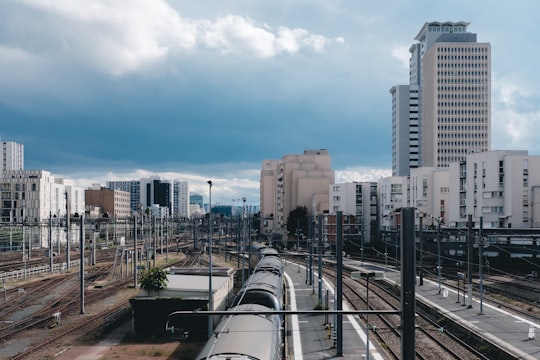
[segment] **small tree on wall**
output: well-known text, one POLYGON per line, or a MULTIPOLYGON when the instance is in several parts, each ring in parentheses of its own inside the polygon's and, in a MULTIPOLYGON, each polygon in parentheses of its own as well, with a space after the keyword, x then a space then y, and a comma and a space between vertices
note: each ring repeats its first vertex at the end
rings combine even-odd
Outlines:
POLYGON ((166 273, 163 269, 159 268, 153 268, 151 269, 142 271, 140 277, 139 283, 142 289, 149 291, 147 292, 157 291, 159 295, 159 290, 166 289, 168 280, 166 273))

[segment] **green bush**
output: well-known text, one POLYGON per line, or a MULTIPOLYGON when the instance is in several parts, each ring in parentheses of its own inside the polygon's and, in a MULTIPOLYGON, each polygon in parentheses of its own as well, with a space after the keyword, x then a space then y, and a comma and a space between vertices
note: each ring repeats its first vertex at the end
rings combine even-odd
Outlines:
POLYGON ((141 288, 149 291, 154 290, 158 291, 167 287, 167 283, 168 281, 166 273, 163 269, 159 268, 154 268, 142 271, 140 276, 139 283, 141 288))

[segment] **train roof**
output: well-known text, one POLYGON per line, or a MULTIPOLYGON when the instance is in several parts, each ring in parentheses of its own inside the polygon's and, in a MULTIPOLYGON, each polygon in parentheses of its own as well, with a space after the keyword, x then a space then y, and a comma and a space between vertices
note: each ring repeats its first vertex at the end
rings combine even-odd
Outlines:
POLYGON ((271 256, 269 257, 265 257, 258 262, 254 270, 255 272, 260 271, 277 271, 282 274, 283 268, 283 264, 280 258, 271 256))
POLYGON ((254 311, 254 315, 234 315, 226 317, 221 321, 215 331, 215 335, 209 340, 197 358, 198 360, 213 359, 225 359, 229 356, 234 355, 233 359, 246 359, 257 360, 268 359, 270 354, 274 353, 274 346, 276 338, 269 339, 269 336, 276 337, 276 327, 279 327, 279 320, 277 320, 276 315, 260 315, 255 313, 258 311, 268 311, 268 307, 252 304, 239 305, 235 310, 254 311), (265 338, 265 342, 260 340, 265 338))

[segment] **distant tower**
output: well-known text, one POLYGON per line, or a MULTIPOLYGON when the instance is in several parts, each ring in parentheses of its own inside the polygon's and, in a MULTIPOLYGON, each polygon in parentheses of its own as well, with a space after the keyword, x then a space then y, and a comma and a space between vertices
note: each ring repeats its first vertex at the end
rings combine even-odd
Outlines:
MULTIPOLYGON (((393 115, 393 121, 404 127, 409 126, 409 147, 407 156, 410 162, 409 167, 413 168, 421 166, 446 167, 453 162, 463 161, 468 153, 490 151, 491 105, 491 48, 489 43, 478 43, 476 34, 467 31, 468 22, 430 22, 425 24, 415 38, 417 42, 410 47, 409 82, 409 111, 408 116, 401 114, 393 115)), ((398 171, 400 159, 405 157, 401 154, 397 154, 392 158, 394 175, 409 175, 398 171)), ((396 142, 400 139, 393 137, 393 149, 404 151, 396 142)), ((396 100, 396 93, 391 90, 393 107, 396 100)))

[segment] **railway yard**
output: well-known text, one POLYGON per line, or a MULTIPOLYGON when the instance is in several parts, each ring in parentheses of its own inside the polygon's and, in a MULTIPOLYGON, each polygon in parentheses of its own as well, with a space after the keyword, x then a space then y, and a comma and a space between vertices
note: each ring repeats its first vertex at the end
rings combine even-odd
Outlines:
MULTIPOLYGON (((56 272, 47 272, 4 282, 0 299, 0 359, 176 359, 190 359, 196 356, 205 343, 175 342, 165 332, 148 339, 137 338, 131 331, 129 299, 137 295, 138 289, 134 288, 133 277, 115 269, 114 249, 99 251, 96 265, 86 266, 85 279, 84 302, 81 302, 78 268, 56 272)), ((417 300, 416 359, 511 359, 516 357, 497 344, 468 329, 427 302, 417 300)), ((506 274, 486 274, 483 279, 483 300, 486 304, 513 314, 532 323, 540 324, 540 285, 539 280, 506 274)), ((352 280, 350 274, 354 267, 346 267, 343 276, 343 297, 354 310, 372 310, 400 310, 400 301, 397 286, 387 281, 371 281, 368 292, 365 282, 352 280)), ((383 359, 400 359, 400 316, 395 314, 369 314, 353 315, 363 329, 368 319, 371 338, 383 359)), ((31 261, 21 262, 20 252, 0 253, 0 274, 23 268, 30 274, 30 268, 49 264, 45 254, 36 250, 31 261)), ((207 255, 190 255, 188 251, 171 251, 157 256, 157 266, 192 266, 201 263, 196 256, 203 257, 207 255)), ((443 275, 443 285, 458 307, 465 301, 463 284, 451 273, 443 275)), ((335 268, 330 264, 323 269, 326 289, 335 283, 335 268)), ((216 266, 237 267, 237 260, 227 262, 216 250, 213 261, 216 266)), ((286 336, 284 359, 292 358, 292 336, 286 336)), ((527 334, 527 327, 523 325, 523 342, 538 342, 534 335, 527 334)), ((299 257, 282 255, 289 265, 288 272, 299 257)), ((437 282, 437 275, 425 272, 426 281, 437 282)), ((304 272, 303 264, 294 265, 294 272, 304 272)), ((312 296, 307 299, 313 302, 311 310, 317 305, 317 298, 312 296)), ((478 283, 475 282, 473 297, 478 298, 478 283)), ((285 286, 288 292, 294 285, 285 281, 285 286)), ((328 351, 332 352, 333 346, 328 339, 328 351)), ((323 335, 327 331, 321 325, 320 331, 323 335)), ((63 262, 59 256, 54 262, 63 262)), ((394 269, 387 274, 397 274, 394 269)), ((538 358, 538 353, 529 358, 538 358)), ((305 354, 304 359, 312 359, 305 354)), ((358 358, 359 349, 354 355, 358 358)), ((348 258, 347 263, 355 261, 348 258)))

